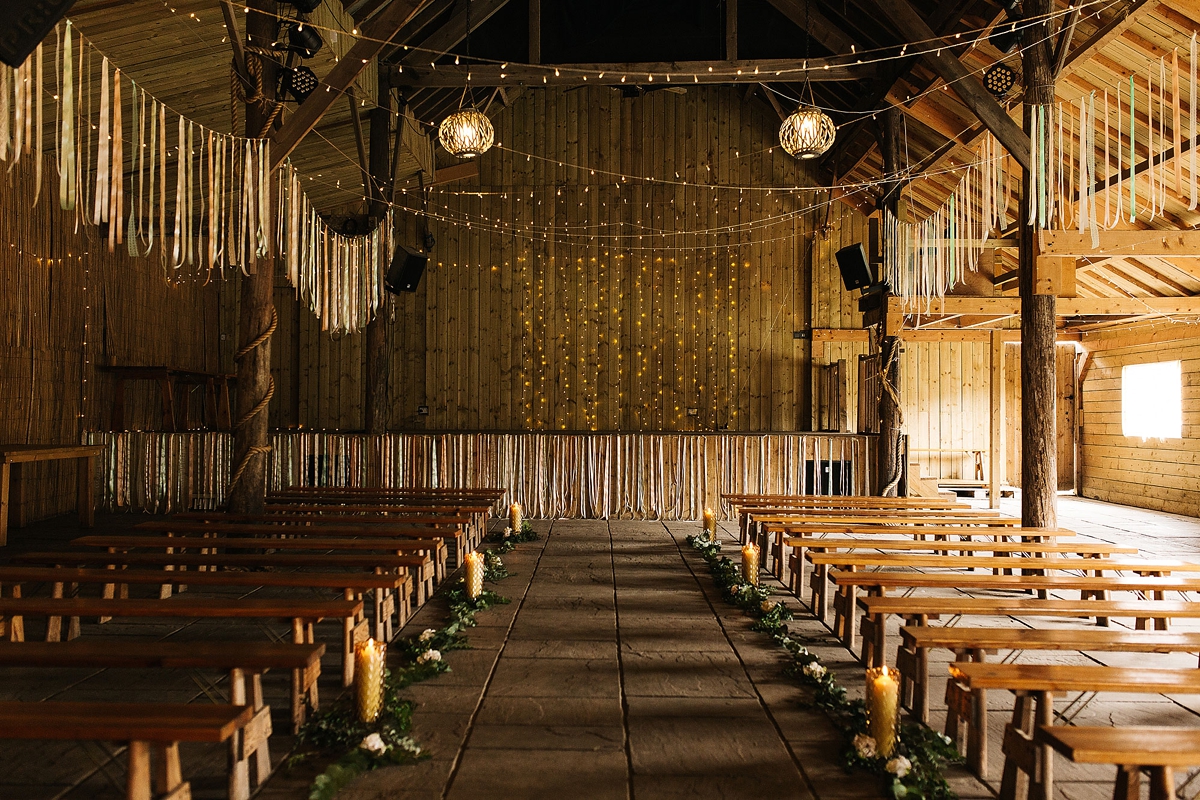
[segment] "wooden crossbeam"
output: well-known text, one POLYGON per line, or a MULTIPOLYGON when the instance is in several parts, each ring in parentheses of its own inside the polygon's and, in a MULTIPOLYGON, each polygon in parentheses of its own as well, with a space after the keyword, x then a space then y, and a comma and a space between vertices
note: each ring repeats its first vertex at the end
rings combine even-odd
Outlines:
MULTIPOLYGON (((1096 316, 1137 316, 1171 314, 1182 315, 1200 314, 1200 297, 1147 297, 1143 298, 1121 297, 1076 298, 1078 297, 1057 298, 1057 317, 1096 316)), ((1019 315, 1021 311, 1021 299, 1014 297, 983 297, 949 296, 944 298, 932 300, 927 305, 921 301, 921 313, 924 318, 949 315, 1019 315)), ((899 298, 890 298, 889 313, 894 305, 902 313, 910 313, 903 306, 899 298)))
MULTIPOLYGON (((996 137, 1023 168, 1028 169, 1030 164, 1030 144, 1027 136, 976 78, 952 53, 949 48, 923 53, 924 58, 967 106, 996 137)), ((875 0, 878 6, 903 35, 913 41, 929 43, 938 38, 934 32, 906 0, 875 0)))
POLYGON ((427 64, 449 51, 463 41, 467 35, 477 29, 507 4, 508 0, 477 0, 473 3, 461 4, 462 8, 454 13, 447 21, 429 36, 410 49, 401 60, 403 64, 427 64), (468 31, 468 15, 470 26, 468 31))
POLYGON ((1040 255, 1086 257, 1156 257, 1160 258, 1177 257, 1195 257, 1200 255, 1200 230, 1172 231, 1140 230, 1115 230, 1099 232, 1100 247, 1093 249, 1091 234, 1083 234, 1073 231, 1042 231, 1039 235, 1040 255))
POLYGON ((271 133, 271 169, 277 169, 308 133, 312 131, 325 114, 350 86, 370 61, 376 57, 424 3, 420 0, 391 0, 390 4, 362 28, 362 35, 324 78, 321 86, 308 97, 280 129, 271 133))
POLYGON ((684 85, 707 84, 755 84, 768 80, 800 82, 806 77, 811 82, 833 82, 859 80, 875 76, 877 65, 848 63, 844 58, 808 59, 806 71, 801 61, 789 59, 718 61, 562 64, 551 66, 510 64, 458 65, 407 65, 391 74, 392 85, 416 89, 462 87, 467 85, 485 87, 509 86, 650 85, 665 83, 684 85))
POLYGON ((1131 0, 1128 6, 1120 12, 1108 23, 1097 30, 1086 40, 1072 50, 1066 58, 1058 77, 1062 78, 1080 68, 1093 56, 1121 35, 1139 19, 1140 15, 1151 9, 1154 5, 1148 0, 1131 0))
POLYGON ((810 3, 803 3, 796 0, 769 0, 770 4, 797 26, 830 51, 836 54, 850 53, 855 44, 854 40, 842 30, 840 26, 827 17, 810 3))

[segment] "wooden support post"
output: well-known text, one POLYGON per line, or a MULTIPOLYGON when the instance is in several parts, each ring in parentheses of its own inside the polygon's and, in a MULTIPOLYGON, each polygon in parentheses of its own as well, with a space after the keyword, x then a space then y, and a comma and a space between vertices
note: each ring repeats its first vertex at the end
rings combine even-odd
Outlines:
MULTIPOLYGON (((388 383, 390 368, 387 324, 391 314, 393 300, 390 292, 384 292, 380 307, 365 329, 365 407, 366 413, 365 426, 369 435, 386 433, 388 422, 388 383)), ((382 224, 386 213, 384 191, 391 181, 391 159, 389 141, 392 114, 391 93, 387 80, 381 78, 376 107, 369 113, 369 159, 370 215, 382 224)), ((399 141, 404 123, 402 119, 397 122, 395 136, 399 141)))
POLYGON ((1004 342, 1000 331, 992 331, 989 355, 990 379, 990 394, 989 417, 990 426, 989 443, 989 508, 999 508, 1002 478, 1003 452, 1003 421, 1005 417, 1003 407, 1003 384, 1004 380, 1003 357, 1004 342))
POLYGON ((726 41, 725 54, 727 61, 736 61, 738 57, 738 0, 725 0, 725 37, 726 41))
MULTIPOLYGON (((877 484, 880 496, 897 496, 899 484, 905 468, 902 444, 901 411, 898 403, 900 346, 899 326, 893 326, 888 310, 890 297, 884 297, 882 333, 880 340, 880 380, 882 389, 879 401, 880 432, 879 437, 878 478, 877 484)), ((880 140, 885 180, 893 180, 899 173, 901 166, 900 149, 902 141, 901 124, 901 112, 892 106, 880 114, 880 140)), ((898 217, 898 200, 900 196, 900 185, 898 181, 888 184, 879 207, 898 217)))
MULTIPOLYGON (((1022 453, 1022 524, 1029 527, 1056 527, 1057 476, 1055 422, 1056 369, 1055 341, 1056 335, 1056 296, 1051 293, 1040 293, 1035 273, 1038 267, 1035 231, 1028 225, 1024 214, 1019 214, 1019 250, 1022 346, 1021 351, 1022 406, 1021 413, 1022 453)), ((1052 74, 1049 18, 1053 8, 1051 0, 1026 0, 1025 17, 1036 21, 1024 30, 1023 62, 1025 79, 1024 113, 1026 130, 1030 130, 1035 106, 1052 104, 1056 98, 1052 74)), ((1023 174, 1021 188, 1022 208, 1026 208, 1025 200, 1032 196, 1032 171, 1027 167, 1023 174)))
MULTIPOLYGON (((268 435, 268 414, 264 401, 273 390, 269 331, 275 323, 274 295, 274 258, 258 258, 253 272, 241 279, 238 341, 236 414, 231 479, 241 470, 240 478, 229 489, 228 508, 235 513, 262 514, 265 506, 268 435)), ((277 0, 250 0, 246 20, 246 30, 250 45, 267 51, 279 36, 277 0)), ((246 52, 246 58, 259 58, 265 102, 246 105, 246 136, 257 137, 262 135, 277 79, 275 62, 254 52, 246 52)), ((275 212, 276 203, 273 197, 269 207, 275 212)))
POLYGON ((528 59, 530 64, 541 64, 541 0, 529 0, 528 11, 528 59))

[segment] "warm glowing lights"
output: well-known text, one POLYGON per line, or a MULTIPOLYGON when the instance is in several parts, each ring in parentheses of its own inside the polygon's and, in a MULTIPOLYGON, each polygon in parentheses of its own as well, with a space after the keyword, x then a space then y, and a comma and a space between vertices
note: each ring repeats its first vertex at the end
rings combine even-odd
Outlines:
POLYGON ((486 115, 477 109, 471 107, 455 112, 444 119, 439 127, 439 140, 446 151, 460 158, 473 158, 481 155, 491 148, 494 142, 494 130, 491 122, 486 115))
POLYGON ((836 128, 831 118, 820 109, 809 106, 801 106, 782 123, 779 133, 780 143, 790 155, 803 159, 809 159, 825 154, 833 144, 836 134, 836 128))

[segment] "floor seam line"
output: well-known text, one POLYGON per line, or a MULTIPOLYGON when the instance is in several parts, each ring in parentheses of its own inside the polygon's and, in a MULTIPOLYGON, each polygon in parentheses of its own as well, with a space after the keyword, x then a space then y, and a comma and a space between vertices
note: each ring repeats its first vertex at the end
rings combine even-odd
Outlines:
POLYGON ((698 588, 714 616, 726 640, 742 668, 763 711, 796 767, 812 797, 820 799, 813 782, 804 768, 800 758, 783 732, 781 727, 759 690, 744 661, 741 654, 729 635, 724 621, 706 592, 699 578, 685 554, 679 541, 664 522, 663 527, 675 545, 682 561, 696 582, 698 588))
POLYGON ((606 520, 606 527, 609 535, 610 547, 610 565, 613 583, 614 614, 619 693, 622 711, 623 742, 627 765, 627 796, 630 800, 634 799, 634 776, 631 745, 629 731, 629 710, 628 699, 625 689, 625 677, 621 638, 620 615, 615 564, 615 545, 612 534, 611 521, 606 520))
POLYGON ((555 523, 552 521, 545 540, 532 569, 528 583, 517 605, 517 609, 505 632, 505 636, 498 651, 481 690, 478 700, 472 712, 463 738, 456 753, 451 769, 440 796, 443 799, 447 797, 458 774, 465 750, 473 732, 479 712, 485 699, 504 651, 510 639, 511 633, 534 581, 555 523))

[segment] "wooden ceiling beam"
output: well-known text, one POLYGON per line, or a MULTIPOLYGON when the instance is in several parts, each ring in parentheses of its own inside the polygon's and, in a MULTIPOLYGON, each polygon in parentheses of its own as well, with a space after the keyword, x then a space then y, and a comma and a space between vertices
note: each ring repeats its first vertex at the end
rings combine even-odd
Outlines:
POLYGON ((410 45, 408 52, 402 56, 401 61, 405 66, 418 64, 425 65, 444 55, 463 41, 472 32, 477 29, 507 4, 508 0, 477 0, 463 5, 462 9, 457 11, 441 26, 417 45, 410 45), (470 25, 468 30, 468 16, 470 25))
POLYGON ((1111 20, 1097 30, 1086 40, 1082 42, 1068 54, 1060 72, 1060 77, 1068 75, 1083 65, 1093 56, 1121 35, 1138 20, 1140 16, 1155 7, 1151 0, 1130 0, 1129 4, 1111 20))
POLYGON ((313 130, 325 114, 350 86, 370 61, 378 56, 391 40, 424 4, 422 0, 390 0, 392 1, 362 28, 362 35, 321 81, 322 85, 308 97, 282 126, 271 133, 271 169, 277 169, 309 132, 313 130))
MULTIPOLYGON (((1113 316, 1139 316, 1160 314, 1200 314, 1200 297, 1149 297, 1083 298, 1059 297, 1056 312, 1059 317, 1113 316)), ((958 316, 975 315, 1004 316, 1020 314, 1021 300, 1016 297, 982 297, 948 296, 943 298, 917 302, 923 320, 941 316, 958 316)), ((889 301, 889 313, 917 313, 918 309, 906 311, 900 298, 892 297, 889 301)))
POLYGON ((767 0, 772 6, 833 54, 848 54, 855 48, 856 42, 835 23, 813 6, 811 0, 803 3, 796 0, 767 0))
POLYGON ((1153 230, 1116 230, 1099 232, 1100 247, 1092 248, 1091 234, 1083 234, 1073 231, 1048 231, 1039 231, 1039 255, 1086 257, 1113 257, 1117 258, 1134 257, 1194 257, 1200 250, 1200 230, 1157 231, 1153 230))
MULTIPOLYGON (((1030 164, 1030 144, 1027 136, 976 78, 948 48, 924 53, 923 57, 977 117, 996 137, 1022 167, 1028 169, 1030 164)), ((939 38, 906 0, 876 0, 877 5, 907 39, 919 42, 930 42, 939 38)))
POLYGON ((452 65, 406 64, 393 70, 390 76, 392 85, 410 88, 444 88, 514 86, 643 85, 669 84, 683 87, 699 84, 756 84, 771 78, 801 82, 805 77, 812 82, 855 81, 873 76, 877 70, 874 64, 854 64, 840 58, 808 59, 806 72, 795 59, 719 61, 568 64, 546 65, 500 64, 452 65))

